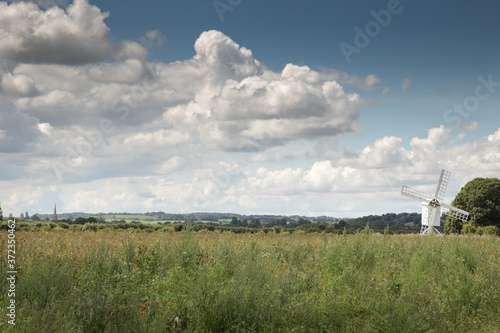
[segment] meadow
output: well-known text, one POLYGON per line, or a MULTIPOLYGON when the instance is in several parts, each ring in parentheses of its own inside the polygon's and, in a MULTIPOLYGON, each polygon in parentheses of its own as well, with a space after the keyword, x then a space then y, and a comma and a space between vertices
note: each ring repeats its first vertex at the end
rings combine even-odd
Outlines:
MULTIPOLYGON (((282 233, 235 234, 230 232, 190 231, 174 232, 126 230, 79 231, 68 229, 16 231, 18 276, 16 286, 16 325, 14 330, 7 324, 8 282, 0 282, 0 331, 37 332, 500 332, 500 239, 494 236, 453 236, 385 235, 370 233, 360 233, 353 235, 282 233)), ((7 231, 1 231, 0 280, 7 281, 7 231)))

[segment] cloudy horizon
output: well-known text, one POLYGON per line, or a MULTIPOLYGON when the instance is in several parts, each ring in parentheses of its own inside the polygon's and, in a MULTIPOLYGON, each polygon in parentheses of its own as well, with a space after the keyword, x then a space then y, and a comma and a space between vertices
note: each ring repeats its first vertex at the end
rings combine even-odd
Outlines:
POLYGON ((0 1, 0 199, 4 215, 25 213, 50 213, 55 203, 59 212, 138 212, 164 211, 170 213, 211 212, 345 217, 419 211, 419 205, 399 194, 403 184, 433 193, 442 168, 452 172, 445 200, 449 203, 464 184, 476 177, 500 177, 500 75, 498 64, 500 45, 494 42, 500 23, 490 13, 500 5, 488 3, 474 15, 467 2, 458 4, 451 15, 444 3, 431 10, 426 4, 404 1, 364 1, 361 6, 315 4, 304 9, 301 3, 292 1, 286 9, 270 5, 266 12, 258 11, 264 3, 241 1, 217 8, 216 3, 196 1, 197 8, 181 2, 145 5, 144 12, 133 12, 139 4, 127 1, 120 6, 98 1, 0 1), (418 16, 429 21, 425 28, 415 23, 418 16), (333 12, 335 5, 350 15, 333 12), (269 30, 274 19, 280 28, 269 30), (328 9, 336 19, 331 19, 323 12, 328 9), (444 39, 446 43, 440 49, 436 43, 444 39), (255 26, 245 25, 251 17, 255 26), (162 9, 164 17, 153 15, 162 9))

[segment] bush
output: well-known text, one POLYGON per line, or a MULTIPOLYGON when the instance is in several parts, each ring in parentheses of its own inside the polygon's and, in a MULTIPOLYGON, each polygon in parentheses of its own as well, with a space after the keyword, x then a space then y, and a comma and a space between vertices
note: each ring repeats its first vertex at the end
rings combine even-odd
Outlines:
POLYGON ((467 223, 463 225, 461 231, 462 234, 475 234, 476 232, 476 227, 469 223, 467 223))
POLYGON ((500 236, 500 229, 496 226, 492 226, 494 225, 479 227, 481 226, 475 226, 470 223, 467 223, 463 225, 461 232, 463 234, 468 234, 489 235, 493 235, 500 236))
POLYGON ((102 224, 96 223, 86 223, 84 226, 83 230, 96 231, 104 229, 106 227, 102 224))
POLYGON ((18 224, 16 225, 16 229, 24 231, 30 231, 31 229, 31 224, 26 222, 20 222, 15 224, 18 224))
POLYGON ((481 227, 482 234, 485 235, 493 235, 500 236, 500 229, 496 226, 490 225, 492 226, 489 226, 481 227))
POLYGON ((68 229, 69 228, 69 224, 64 222, 59 222, 58 221, 57 226, 64 229, 68 229))
POLYGON ((85 227, 84 225, 72 224, 71 224, 69 228, 69 230, 74 231, 83 231, 85 227))

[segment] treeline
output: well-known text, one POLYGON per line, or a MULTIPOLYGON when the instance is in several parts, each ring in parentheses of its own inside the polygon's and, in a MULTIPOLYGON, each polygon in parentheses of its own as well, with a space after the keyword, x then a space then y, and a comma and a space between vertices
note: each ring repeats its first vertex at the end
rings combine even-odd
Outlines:
MULTIPOLYGON (((159 229, 163 226, 169 226, 176 231, 187 229, 199 230, 203 229, 212 230, 237 230, 243 232, 241 228, 250 229, 245 232, 255 232, 255 229, 263 229, 281 232, 281 230, 292 232, 302 230, 306 232, 353 233, 363 230, 368 226, 372 231, 393 233, 408 232, 419 232, 421 214, 413 213, 403 213, 397 214, 391 213, 380 215, 371 215, 353 219, 331 221, 315 221, 315 219, 296 216, 290 217, 271 215, 244 215, 216 213, 195 213, 191 214, 167 214, 174 222, 159 222, 155 224, 144 224, 138 221, 127 223, 124 219, 107 221, 101 216, 81 216, 74 219, 60 219, 56 221, 45 222, 54 227, 60 225, 63 229, 67 225, 102 225, 93 229, 103 229, 108 225, 118 229, 133 228, 147 229, 148 228, 159 229), (221 220, 229 221, 225 223, 218 222, 221 220), (201 220, 210 222, 201 224, 201 220)), ((45 223, 41 221, 28 221, 22 220, 19 222, 31 224, 45 223)), ((158 217, 162 212, 148 213, 158 217)))
MULTIPOLYGON (((387 226, 392 231, 396 231, 419 232, 421 224, 421 214, 415 213, 401 213, 399 214, 391 213, 380 215, 372 215, 346 220, 348 227, 352 229, 362 229, 368 224, 371 229, 376 230, 384 230, 387 226)), ((444 226, 444 216, 442 223, 444 226)))
MULTIPOLYGON (((134 223, 126 223, 120 222, 110 223, 88 222, 84 224, 69 223, 68 222, 16 222, 16 231, 35 231, 39 230, 46 231, 56 231, 65 229, 75 231, 105 231, 134 230, 148 232, 152 232, 156 231, 163 232, 177 232, 188 231, 199 232, 205 230, 209 232, 229 232, 241 234, 246 233, 256 233, 260 232, 267 233, 274 233, 278 234, 283 232, 290 233, 294 233, 298 232, 305 233, 321 233, 344 234, 351 234, 359 232, 373 232, 377 231, 366 227, 361 230, 346 227, 341 228, 342 223, 337 223, 333 224, 322 221, 296 227, 286 227, 282 226, 268 227, 236 227, 227 225, 223 226, 213 223, 160 223, 156 224, 134 223)), ((5 221, 0 224, 0 230, 8 230, 8 223, 5 221)), ((397 231, 389 231, 387 228, 382 232, 391 234, 394 233, 402 233, 397 231)))

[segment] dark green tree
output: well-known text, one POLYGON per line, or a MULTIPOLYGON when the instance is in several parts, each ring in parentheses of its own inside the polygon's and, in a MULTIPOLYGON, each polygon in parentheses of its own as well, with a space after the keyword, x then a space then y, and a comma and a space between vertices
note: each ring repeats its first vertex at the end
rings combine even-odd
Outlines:
POLYGON ((344 229, 347 225, 347 224, 344 219, 342 219, 337 223, 335 225, 335 229, 344 229))
MULTIPOLYGON (((500 227, 500 179, 496 178, 475 178, 463 187, 452 202, 451 205, 469 212, 469 218, 468 223, 475 227, 492 225, 500 227)), ((445 233, 459 233, 463 226, 463 222, 449 216, 446 218, 445 233)))
POLYGON ((251 228, 260 228, 261 226, 261 224, 260 219, 256 218, 258 219, 253 219, 249 224, 248 222, 248 227, 251 228))
POLYGON ((238 218, 235 216, 233 216, 231 221, 230 224, 232 226, 238 226, 239 224, 238 218))
POLYGON ((297 220, 297 225, 310 225, 311 223, 311 221, 307 219, 301 218, 299 218, 298 222, 297 220))

